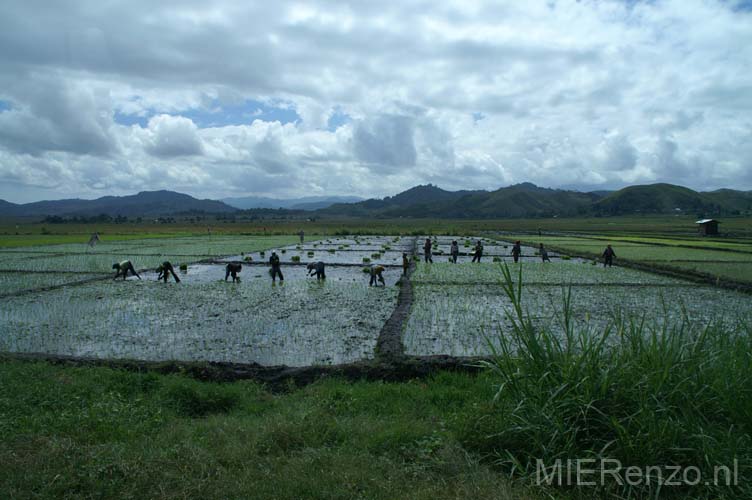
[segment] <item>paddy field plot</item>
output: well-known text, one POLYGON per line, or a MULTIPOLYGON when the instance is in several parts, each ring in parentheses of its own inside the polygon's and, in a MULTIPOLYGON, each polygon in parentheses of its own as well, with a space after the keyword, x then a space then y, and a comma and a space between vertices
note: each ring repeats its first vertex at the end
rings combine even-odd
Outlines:
POLYGON ((0 310, 0 351, 50 354, 100 358, 125 358, 147 360, 219 361, 294 366, 340 364, 372 358, 379 333, 395 307, 398 290, 399 266, 384 272, 387 287, 368 287, 369 275, 363 272, 362 254, 388 265, 387 254, 398 252, 384 250, 385 245, 402 249, 406 243, 397 238, 360 238, 356 240, 330 240, 333 247, 348 245, 353 250, 345 252, 318 250, 319 243, 305 243, 316 250, 295 250, 297 238, 239 238, 235 241, 207 242, 207 238, 177 238, 167 241, 128 242, 129 248, 104 252, 78 247, 79 252, 49 253, 43 248, 0 261, 0 279, 6 291, 0 310), (256 255, 256 261, 244 264, 239 283, 225 282, 225 265, 195 262, 216 262, 235 252, 244 252, 228 260, 256 255), (300 262, 283 262, 284 283, 272 283, 267 265, 262 264, 274 250, 281 256, 301 255, 300 262), (182 283, 157 282, 154 268, 166 259, 175 264, 188 263, 186 271, 177 271, 182 283), (111 263, 128 258, 142 271, 142 279, 112 280, 111 263), (325 282, 309 276, 304 264, 327 258, 327 269, 325 282), (59 285, 55 290, 33 291, 59 285), (101 278, 84 284, 79 282, 92 278, 101 278), (92 275, 91 271, 108 271, 92 275))
MULTIPOLYGON (((724 321, 740 325, 752 314, 752 301, 748 295, 727 290, 620 267, 605 268, 583 259, 559 260, 553 263, 522 259, 518 265, 505 260, 514 281, 518 281, 518 271, 522 268, 523 304, 536 325, 558 331, 562 330, 560 323, 564 295, 570 290, 573 319, 580 328, 603 328, 618 315, 653 321, 724 321)), ((501 287, 502 275, 499 263, 440 263, 428 264, 420 262, 411 279, 413 283, 413 301, 410 315, 404 326, 403 342, 406 354, 420 356, 430 355, 483 356, 491 354, 500 336, 512 329, 507 314, 512 312, 512 304, 501 287)), ((523 254, 530 254, 533 248, 523 248, 523 254)))
MULTIPOLYGON (((511 267, 513 279, 522 268, 523 304, 536 324, 556 329, 564 291, 571 288, 574 321, 583 327, 603 328, 614 314, 630 314, 658 322, 661 318, 738 321, 752 313, 749 296, 718 288, 619 267, 605 268, 586 259, 570 258, 551 252, 553 263, 541 263, 536 247, 525 246, 520 264, 511 263, 511 242, 482 238, 484 249, 483 263, 470 263, 476 238, 433 237, 434 264, 423 264, 422 245, 425 238, 376 236, 312 238, 301 244, 297 237, 236 237, 131 240, 101 244, 93 249, 75 244, 40 246, 27 250, 0 251, 0 351, 55 354, 102 358, 131 358, 147 360, 221 361, 296 366, 339 364, 371 359, 381 331, 397 305, 403 251, 419 261, 412 277, 412 305, 402 328, 402 340, 407 356, 451 355, 461 357, 491 354, 495 341, 511 327, 506 316, 511 304, 501 288, 500 261, 511 267), (187 265, 186 271, 178 271, 181 284, 156 282, 155 267, 164 260, 187 265), (128 258, 142 272, 142 280, 131 277, 113 283, 111 263, 128 258), (364 268, 373 263, 386 265, 386 287, 370 288, 364 268), (285 284, 272 284, 267 263, 273 250, 280 256, 285 284), (325 261, 327 278, 323 283, 307 275, 306 263, 325 261), (224 282, 226 262, 243 262, 239 283, 224 282), (461 255, 458 264, 447 263, 452 239, 459 241, 461 255)), ((625 248, 643 249, 640 243, 624 242, 625 248)), ((695 249, 669 248, 678 255, 695 249)), ((596 248, 603 248, 603 242, 584 242, 596 248)), ((708 266, 741 264, 704 262, 708 266)))

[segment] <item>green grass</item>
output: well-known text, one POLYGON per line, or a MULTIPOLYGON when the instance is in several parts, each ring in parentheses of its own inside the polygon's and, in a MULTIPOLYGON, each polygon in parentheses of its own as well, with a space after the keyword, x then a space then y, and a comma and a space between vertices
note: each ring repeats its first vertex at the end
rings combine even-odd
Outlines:
MULTIPOLYGON (((0 248, 14 248, 30 246, 47 245, 54 245, 70 243, 79 243, 83 246, 88 242, 91 233, 87 234, 21 234, 20 235, 10 234, 0 235, 0 248)), ((190 236, 190 233, 181 232, 177 233, 145 232, 139 232, 135 233, 130 233, 100 234, 100 241, 124 241, 138 239, 152 239, 167 238, 185 236, 190 236)))
POLYGON ((467 498, 529 498, 520 487, 511 488, 507 480, 476 454, 463 448, 458 438, 470 424, 477 406, 487 404, 493 393, 489 378, 446 373, 427 380, 401 383, 325 381, 282 395, 273 395, 254 382, 204 383, 176 376, 132 373, 104 368, 66 368, 47 364, 5 361, 0 367, 0 430, 0 496, 4 498, 290 498, 411 498, 422 499, 467 498))
MULTIPOLYGON (((672 262, 671 267, 693 271, 717 277, 721 279, 728 279, 738 281, 752 282, 752 262, 746 263, 740 263, 736 262, 732 263, 706 262, 672 262)), ((665 265, 665 262, 648 262, 648 264, 665 265)))
POLYGON ((573 327, 568 296, 565 292, 560 316, 566 335, 553 335, 544 328, 534 327, 522 304, 522 285, 516 283, 505 266, 504 290, 516 307, 509 317, 515 326, 502 338, 495 358, 487 365, 500 379, 494 405, 484 410, 481 426, 464 444, 471 448, 484 450, 516 475, 533 478, 539 459, 552 466, 557 459, 612 459, 638 467, 675 465, 700 468, 705 479, 713 477, 715 466, 732 466, 736 459, 742 472, 737 486, 703 484, 696 486, 661 490, 657 485, 632 487, 611 481, 596 488, 603 497, 611 495, 634 498, 751 498, 752 488, 748 480, 752 459, 752 359, 752 327, 731 328, 721 323, 695 324, 688 321, 643 323, 639 318, 614 317, 610 327, 600 330, 573 327))

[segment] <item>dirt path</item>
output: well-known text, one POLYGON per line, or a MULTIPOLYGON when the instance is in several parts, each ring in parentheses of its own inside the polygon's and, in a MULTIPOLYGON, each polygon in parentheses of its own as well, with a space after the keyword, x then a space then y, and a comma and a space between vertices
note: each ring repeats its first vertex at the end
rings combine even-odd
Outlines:
MULTIPOLYGON (((400 281, 401 285, 397 300, 397 305, 391 315, 382 328, 377 343, 375 352, 377 359, 387 360, 396 360, 402 358, 404 354, 404 346, 402 342, 402 336, 404 328, 404 324, 409 317, 413 298, 413 292, 410 277, 415 269, 415 259, 412 257, 407 274, 402 276, 400 281)), ((408 252, 409 255, 414 255, 417 247, 417 237, 415 237, 412 242, 411 248, 408 252)))

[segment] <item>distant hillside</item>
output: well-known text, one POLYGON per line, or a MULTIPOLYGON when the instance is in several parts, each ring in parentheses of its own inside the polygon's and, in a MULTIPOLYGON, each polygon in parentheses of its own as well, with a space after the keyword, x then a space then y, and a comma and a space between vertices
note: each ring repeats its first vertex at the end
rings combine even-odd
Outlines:
POLYGON ((700 193, 684 187, 667 184, 658 184, 628 187, 617 191, 604 191, 584 192, 569 190, 542 188, 530 183, 523 183, 490 191, 447 191, 432 185, 417 186, 394 196, 381 199, 372 199, 350 204, 337 204, 317 212, 323 215, 361 217, 397 218, 401 217, 468 218, 495 218, 641 214, 672 213, 684 213, 694 215, 710 215, 744 213, 752 212, 752 193, 725 189, 706 193, 700 193))
POLYGON ((535 217, 570 216, 586 213, 593 202, 599 199, 598 195, 591 193, 583 193, 576 191, 562 190, 542 188, 530 183, 522 183, 493 191, 468 195, 461 198, 450 210, 453 217, 487 218, 492 217, 535 217))
POLYGON ((630 186, 615 192, 598 201, 593 207, 593 212, 612 215, 643 213, 662 213, 683 212, 695 214, 704 213, 718 213, 723 211, 722 201, 684 187, 662 183, 649 185, 630 186))
POLYGON ((465 196, 472 194, 486 193, 483 191, 448 191, 429 184, 414 187, 391 197, 386 197, 382 199, 370 199, 355 203, 344 204, 340 203, 318 212, 325 214, 355 216, 374 216, 391 217, 394 212, 396 217, 403 216, 410 216, 421 217, 428 216, 428 210, 432 213, 439 207, 448 206, 465 196))
POLYGON ((245 197, 224 198, 221 201, 233 207, 244 210, 260 208, 267 209, 280 209, 278 208, 297 210, 316 210, 328 207, 337 203, 352 203, 361 201, 363 198, 352 196, 319 196, 305 197, 290 199, 279 199, 263 197, 256 197, 251 196, 245 197))
POLYGON ((740 191, 724 189, 708 192, 698 192, 684 187, 668 184, 659 184, 632 186, 611 192, 600 191, 586 192, 571 190, 542 188, 530 183, 523 183, 494 190, 448 191, 430 184, 417 186, 390 197, 352 202, 331 204, 334 200, 357 199, 353 197, 314 197, 291 200, 279 200, 256 198, 243 198, 250 204, 278 204, 283 201, 287 207, 263 206, 240 210, 220 201, 196 199, 188 195, 169 191, 154 191, 119 197, 108 196, 93 200, 74 199, 15 204, 0 200, 0 216, 96 216, 103 213, 112 216, 157 216, 196 212, 215 214, 239 214, 262 217, 309 216, 314 212, 317 217, 424 218, 497 218, 595 216, 642 214, 689 214, 693 216, 710 216, 752 213, 752 191, 740 191))
POLYGON ((334 215, 392 217, 483 218, 567 215, 575 215, 584 211, 599 197, 593 194, 541 188, 529 183, 524 183, 492 191, 447 191, 431 185, 418 186, 396 195, 379 200, 368 200, 353 204, 338 204, 319 212, 334 215))
POLYGON ((752 191, 738 191, 730 189, 719 189, 719 190, 701 193, 706 199, 728 211, 737 211, 741 213, 752 213, 752 191))
POLYGON ((185 194, 162 190, 164 191, 146 191, 133 195, 119 197, 115 196, 107 196, 93 200, 73 199, 45 201, 21 204, 0 203, 0 215, 9 216, 45 216, 49 215, 66 216, 91 216, 100 214, 130 216, 172 215, 189 212, 220 213, 236 212, 236 209, 216 200, 200 200, 185 194))

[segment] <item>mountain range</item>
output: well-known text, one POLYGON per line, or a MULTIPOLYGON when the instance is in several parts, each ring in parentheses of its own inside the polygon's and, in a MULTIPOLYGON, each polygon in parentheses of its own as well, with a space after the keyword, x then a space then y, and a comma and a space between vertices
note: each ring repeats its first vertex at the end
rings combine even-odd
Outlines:
POLYGON ((281 199, 262 197, 242 197, 226 198, 219 200, 231 206, 240 209, 254 209, 258 208, 271 209, 312 210, 316 210, 328 207, 337 203, 350 203, 362 201, 363 198, 352 196, 316 196, 288 199, 281 199))
POLYGON ((348 217, 397 218, 401 217, 462 218, 496 218, 649 214, 687 214, 699 216, 708 216, 752 213, 752 191, 741 191, 729 189, 701 192, 670 184, 658 184, 631 186, 615 191, 582 192, 574 190, 542 188, 530 183, 522 183, 494 190, 448 191, 432 185, 420 185, 390 197, 349 202, 354 197, 313 197, 290 200, 277 200, 269 198, 229 198, 221 201, 208 199, 200 200, 184 194, 167 191, 146 191, 130 196, 108 196, 92 200, 74 199, 15 204, 0 199, 0 216, 88 216, 101 214, 131 216, 175 215, 189 213, 224 214, 253 214, 254 210, 262 216, 270 209, 276 209, 291 216, 348 217), (241 210, 245 205, 253 208, 241 210))
POLYGON ((7 216, 46 216, 50 215, 65 216, 92 216, 102 214, 114 216, 146 216, 169 215, 192 212, 214 213, 212 214, 235 212, 236 209, 220 201, 207 199, 200 200, 188 195, 164 190, 159 191, 143 191, 134 195, 122 196, 106 196, 92 200, 72 199, 33 202, 24 204, 15 204, 0 199, 0 215, 7 216))

